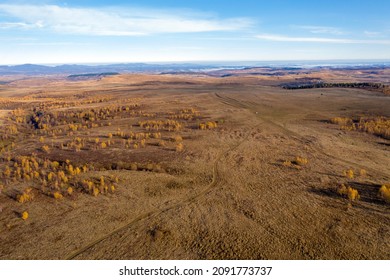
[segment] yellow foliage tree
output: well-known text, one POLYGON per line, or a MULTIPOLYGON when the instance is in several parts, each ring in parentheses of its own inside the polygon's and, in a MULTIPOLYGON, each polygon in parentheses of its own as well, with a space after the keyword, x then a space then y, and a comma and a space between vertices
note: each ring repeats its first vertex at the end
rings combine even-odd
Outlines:
POLYGON ((353 179, 354 177, 354 171, 351 169, 344 171, 344 176, 345 176, 350 179, 353 179))
POLYGON ((28 188, 21 194, 17 195, 17 197, 16 197, 18 202, 20 203, 24 203, 32 200, 33 198, 33 196, 31 192, 32 190, 32 188, 28 188))
POLYGON ((94 197, 98 196, 100 192, 98 188, 94 187, 93 190, 93 196, 96 196, 94 197))
POLYGON ((308 163, 308 159, 306 158, 301 157, 297 156, 295 161, 297 164, 303 166, 301 165, 306 165, 308 163))
POLYGON ((390 184, 385 184, 384 186, 383 184, 379 190, 378 195, 387 202, 390 203, 390 184))
POLYGON ((360 196, 357 190, 352 188, 352 187, 342 184, 338 190, 338 193, 343 196, 347 196, 349 200, 353 201, 356 200, 360 199, 360 196))
POLYGON ((29 216, 28 212, 26 211, 25 211, 21 214, 21 218, 24 220, 27 220, 29 216))
POLYGON ((53 197, 56 199, 62 199, 63 197, 63 195, 59 192, 58 191, 53 193, 53 197))
POLYGON ((43 145, 45 146, 41 146, 43 147, 41 148, 43 152, 48 153, 49 153, 50 149, 48 145, 43 145))
POLYGON ((176 146, 176 151, 179 152, 183 151, 184 147, 185 146, 181 143, 178 143, 176 146))

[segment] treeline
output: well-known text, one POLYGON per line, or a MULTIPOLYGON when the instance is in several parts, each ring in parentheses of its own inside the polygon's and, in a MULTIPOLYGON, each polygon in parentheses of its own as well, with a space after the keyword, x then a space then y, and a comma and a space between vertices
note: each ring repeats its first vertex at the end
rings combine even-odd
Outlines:
POLYGON ((119 75, 119 73, 117 72, 105 72, 101 73, 93 73, 77 74, 73 74, 68 76, 68 78, 72 79, 73 78, 84 78, 97 77, 106 76, 119 75))
POLYGON ((366 89, 377 90, 382 92, 388 94, 390 93, 390 86, 379 83, 362 82, 356 83, 332 83, 318 82, 316 83, 294 83, 282 84, 281 87, 285 89, 293 90, 298 89, 324 88, 361 88, 366 89))

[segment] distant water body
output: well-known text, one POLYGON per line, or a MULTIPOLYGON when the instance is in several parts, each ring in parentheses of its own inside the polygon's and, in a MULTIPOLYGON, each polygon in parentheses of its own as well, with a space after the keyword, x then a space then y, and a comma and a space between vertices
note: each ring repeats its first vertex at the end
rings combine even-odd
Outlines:
POLYGON ((377 68, 390 67, 390 60, 328 60, 316 61, 312 60, 310 61, 198 61, 176 62, 159 62, 137 63, 117 63, 109 64, 105 63, 101 64, 97 63, 93 64, 74 64, 52 65, 38 65, 34 64, 12 65, 0 65, 0 75, 11 75, 15 74, 34 75, 65 74, 71 75, 74 74, 98 74, 110 72, 125 73, 164 73, 207 72, 221 70, 231 70, 259 67, 264 67, 278 69, 299 69, 320 68, 334 69, 341 68, 348 69, 371 68, 377 68))
POLYGON ((313 68, 322 67, 333 68, 356 67, 390 67, 390 60, 319 60, 317 61, 312 60, 308 61, 252 61, 218 62, 194 62, 194 64, 201 64, 210 66, 214 66, 226 69, 226 67, 238 68, 247 67, 266 67, 277 68, 282 67, 305 68, 313 68))

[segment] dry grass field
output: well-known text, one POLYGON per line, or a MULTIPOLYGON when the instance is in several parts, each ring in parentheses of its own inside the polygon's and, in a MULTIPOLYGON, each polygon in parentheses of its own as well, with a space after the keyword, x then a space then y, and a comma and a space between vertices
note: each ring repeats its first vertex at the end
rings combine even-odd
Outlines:
POLYGON ((276 85, 300 78, 319 76, 330 81, 361 81, 360 73, 336 73, 326 71, 273 77, 244 73, 227 77, 199 75, 121 75, 81 81, 70 81, 60 77, 19 78, 0 85, 0 259, 390 259, 390 95, 364 89, 333 88, 286 90, 276 85))

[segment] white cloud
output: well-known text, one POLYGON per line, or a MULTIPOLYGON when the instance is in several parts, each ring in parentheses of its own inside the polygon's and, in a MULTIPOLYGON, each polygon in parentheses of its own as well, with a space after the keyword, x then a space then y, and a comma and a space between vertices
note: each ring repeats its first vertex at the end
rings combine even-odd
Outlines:
POLYGON ((340 28, 325 26, 320 26, 302 25, 293 25, 292 27, 309 31, 310 33, 317 34, 324 34, 341 35, 345 34, 340 28))
POLYGON ((256 35, 255 37, 259 39, 270 41, 283 42, 301 42, 324 43, 347 44, 377 44, 390 45, 390 40, 360 40, 340 38, 334 38, 312 37, 293 37, 281 35, 269 34, 262 34, 260 35, 256 35))
POLYGON ((379 32, 371 31, 364 31, 364 35, 368 37, 377 37, 383 35, 379 32))
POLYGON ((203 17, 185 12, 181 15, 177 15, 177 13, 164 11, 132 9, 133 8, 119 9, 75 8, 63 7, 55 5, 5 5, 0 4, 0 11, 11 17, 15 18, 19 22, 9 23, 0 23, 3 28, 38 28, 59 33, 72 34, 111 36, 123 36, 146 35, 156 33, 202 32, 219 31, 228 31, 244 29, 252 25, 252 21, 247 18, 238 18, 220 19, 213 17, 203 17))
POLYGON ((0 22, 0 29, 11 29, 15 28, 26 29, 38 28, 42 27, 42 26, 41 22, 32 23, 18 22, 0 22))

